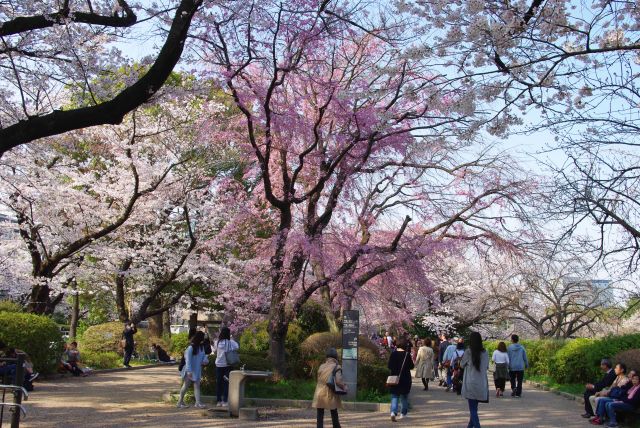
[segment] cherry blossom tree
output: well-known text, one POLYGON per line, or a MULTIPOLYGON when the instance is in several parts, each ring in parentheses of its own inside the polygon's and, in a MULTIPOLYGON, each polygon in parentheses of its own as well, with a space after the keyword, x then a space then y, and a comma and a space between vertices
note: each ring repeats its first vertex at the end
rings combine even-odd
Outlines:
POLYGON ((270 357, 279 374, 286 373, 284 343, 288 326, 304 302, 319 290, 330 296, 332 287, 357 290, 379 276, 425 257, 438 240, 459 239, 491 241, 502 226, 503 214, 492 210, 501 204, 506 214, 523 184, 515 172, 487 152, 468 150, 483 122, 474 120, 475 105, 473 88, 447 81, 431 68, 430 63, 402 48, 413 43, 408 38, 409 23, 386 15, 376 23, 366 17, 367 7, 337 2, 300 2, 285 5, 268 2, 249 2, 206 10, 197 24, 201 53, 208 63, 206 74, 225 85, 244 117, 248 156, 259 183, 260 197, 278 220, 268 252, 261 256, 269 261, 270 306, 269 311, 270 357))
POLYGON ((550 170, 557 177, 549 192, 548 216, 541 221, 559 220, 564 226, 561 245, 566 245, 568 239, 577 239, 579 247, 596 253, 614 269, 626 264, 627 271, 636 271, 638 258, 637 207, 635 192, 638 138, 638 92, 635 81, 639 71, 639 15, 635 3, 623 1, 556 1, 533 0, 529 1, 404 1, 396 2, 401 12, 421 17, 427 46, 432 41, 443 59, 440 64, 449 76, 474 80, 477 87, 477 97, 491 102, 485 116, 499 136, 517 132, 547 131, 555 135, 555 141, 548 141, 545 149, 564 153, 568 162, 554 162, 550 170), (598 232, 584 233, 585 228, 598 232))
MULTIPOLYGON (((29 254, 29 268, 32 281, 29 309, 37 313, 51 313, 65 294, 62 289, 81 266, 87 249, 98 241, 111 238, 126 222, 135 220, 138 227, 144 228, 149 219, 175 201, 187 217, 186 200, 182 199, 194 188, 205 187, 208 183, 206 168, 210 166, 200 154, 210 149, 206 145, 195 146, 191 144, 195 130, 188 124, 201 105, 192 97, 185 100, 184 95, 173 97, 166 95, 162 105, 135 112, 129 116, 122 126, 110 128, 96 128, 76 132, 28 147, 17 148, 3 157, 1 191, 3 205, 9 209, 16 220, 20 236, 29 254)), ((211 115, 227 109, 223 104, 210 102, 209 109, 211 115)), ((187 226, 186 235, 191 236, 187 226)))
POLYGON ((202 4, 202 0, 183 0, 165 10, 146 9, 137 4, 130 4, 125 0, 91 0, 84 2, 62 1, 12 1, 0 3, 0 141, 0 155, 17 146, 40 138, 97 125, 121 123, 126 114, 148 101, 165 83, 182 54, 192 19, 202 4), (157 55, 146 59, 144 72, 128 81, 114 93, 112 87, 107 94, 96 89, 92 83, 100 76, 116 75, 118 68, 129 64, 117 47, 117 43, 127 43, 140 22, 158 18, 161 23, 170 24, 164 43, 157 55), (82 106, 68 106, 69 88, 76 91, 83 91, 91 102, 82 106), (145 11, 149 16, 140 21, 137 16, 145 11), (174 11, 173 19, 168 16, 174 11))

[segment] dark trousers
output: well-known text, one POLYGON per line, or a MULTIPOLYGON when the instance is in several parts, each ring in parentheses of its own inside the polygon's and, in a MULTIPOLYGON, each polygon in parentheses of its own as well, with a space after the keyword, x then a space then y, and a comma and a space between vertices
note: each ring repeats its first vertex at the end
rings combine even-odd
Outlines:
MULTIPOLYGON (((324 424, 324 417, 325 409, 321 408, 317 408, 317 428, 323 428, 324 424)), ((332 422, 332 424, 333 428, 340 428, 340 426, 338 414, 338 410, 336 409, 331 409, 330 411, 332 422)))
POLYGON ((216 396, 217 402, 228 402, 228 390, 229 384, 228 377, 232 367, 216 367, 216 396), (225 381, 225 377, 227 378, 225 381))
POLYGON ((0 382, 6 375, 7 379, 7 384, 11 384, 15 381, 16 373, 16 364, 7 364, 3 366, 0 366, 0 382))
POLYGON ((596 391, 593 389, 586 389, 583 395, 584 399, 584 404, 585 412, 592 415, 594 414, 594 411, 590 402, 589 398, 590 396, 595 395, 596 391))
POLYGON ((124 349, 124 358, 123 365, 128 366, 132 356, 134 350, 133 346, 129 347, 130 346, 126 346, 124 349))
POLYGON ((66 365, 65 368, 75 376, 79 376, 83 373, 81 369, 78 367, 77 362, 69 362, 67 367, 66 365))
POLYGON ((421 379, 425 390, 428 390, 429 382, 430 379, 426 378, 423 378, 421 379))
POLYGON ((510 378, 511 390, 515 393, 515 396, 521 396, 522 392, 522 386, 524 375, 524 371, 509 371, 510 378))

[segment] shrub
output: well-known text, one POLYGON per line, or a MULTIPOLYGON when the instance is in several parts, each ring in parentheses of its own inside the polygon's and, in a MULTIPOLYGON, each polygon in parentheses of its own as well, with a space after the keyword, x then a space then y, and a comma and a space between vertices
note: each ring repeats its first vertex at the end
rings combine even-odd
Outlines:
MULTIPOLYGON (((120 343, 123 331, 123 324, 117 321, 97 325, 89 327, 84 333, 79 341, 79 351, 84 352, 102 353, 107 352, 123 353, 120 343)), ((134 340, 136 344, 136 349, 140 355, 144 357, 150 353, 150 347, 152 343, 157 343, 165 349, 170 349, 170 346, 164 338, 150 336, 147 329, 138 329, 138 331, 134 336, 134 340)))
POLYGON ((615 355, 614 360, 615 363, 623 363, 627 366, 627 370, 635 369, 636 371, 640 370, 640 349, 628 349, 630 350, 623 351, 615 355))
POLYGON ((188 332, 180 332, 182 333, 173 334, 170 339, 171 344, 169 350, 169 351, 175 358, 179 359, 183 354, 189 344, 188 332))
POLYGON ((553 371, 553 367, 552 362, 555 354, 566 344, 566 340, 558 339, 547 339, 543 340, 525 340, 521 342, 526 350, 530 366, 529 374, 551 376, 553 371))
POLYGON ((601 376, 599 365, 602 358, 612 358, 620 352, 626 350, 640 348, 640 334, 630 334, 632 335, 614 336, 610 336, 599 339, 576 339, 568 341, 555 355, 552 360, 551 373, 554 379, 560 383, 576 383, 592 381, 601 376))
POLYGON ((0 300, 0 312, 4 312, 19 313, 23 312, 23 307, 19 303, 9 300, 0 300))
POLYGON ((114 352, 94 352, 86 351, 81 353, 81 362, 85 365, 91 368, 96 369, 104 369, 120 367, 122 363, 120 355, 114 352))
POLYGON ((63 341, 57 324, 48 317, 25 313, 0 312, 0 339, 8 345, 26 352, 30 357, 37 371, 45 372, 52 372, 56 367, 61 355, 63 341))
POLYGON ((307 337, 314 333, 328 331, 329 327, 325 314, 325 308, 320 303, 309 300, 303 305, 299 314, 296 319, 297 324, 300 326, 304 333, 304 336, 307 337))
MULTIPOLYGON (((243 352, 253 352, 264 353, 269 350, 269 335, 267 329, 268 322, 267 320, 254 323, 243 331, 239 341, 240 349, 243 352)), ((304 340, 304 332, 297 323, 290 323, 285 342, 285 347, 288 353, 294 355, 298 355, 301 342, 304 340)))
POLYGON ((360 364, 358 368, 358 389, 364 391, 373 390, 381 394, 388 392, 385 385, 386 384, 386 380, 390 373, 387 367, 382 365, 378 365, 360 364))

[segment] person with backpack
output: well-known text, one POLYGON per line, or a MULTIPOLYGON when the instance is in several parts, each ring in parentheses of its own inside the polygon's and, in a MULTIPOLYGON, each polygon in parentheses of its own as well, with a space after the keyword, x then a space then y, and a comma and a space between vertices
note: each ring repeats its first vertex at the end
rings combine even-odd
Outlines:
POLYGON ((462 358, 460 364, 463 370, 462 393, 463 397, 467 399, 470 413, 470 417, 467 428, 481 428, 478 412, 478 404, 481 402, 488 403, 489 399, 489 390, 487 372, 489 365, 489 359, 488 354, 483 346, 481 335, 477 332, 471 332, 469 339, 469 347, 462 358))
POLYGON ((236 358, 239 347, 238 343, 230 338, 230 329, 224 326, 220 331, 218 338, 214 344, 214 352, 216 356, 215 364, 216 366, 216 391, 217 407, 223 407, 228 406, 228 398, 229 374, 233 365, 237 363, 236 358))
POLYGON ((330 410, 333 428, 340 428, 338 409, 342 407, 341 399, 340 395, 345 394, 347 389, 344 383, 341 366, 339 365, 337 352, 335 348, 329 348, 326 353, 326 361, 318 368, 317 383, 314 393, 312 407, 317 409, 317 428, 323 428, 325 409, 330 410))
POLYGON ((465 354, 465 347, 463 339, 460 339, 457 344, 453 356, 451 360, 452 376, 452 387, 453 391, 455 391, 457 395, 461 395, 464 370, 464 368, 461 363, 463 358, 465 354))
POLYGON ((184 397, 191 384, 194 386, 195 408, 205 408, 206 406, 201 403, 201 394, 200 385, 202 374, 202 367, 208 364, 208 359, 204 350, 203 339, 204 341, 204 332, 197 332, 192 338, 188 347, 184 352, 184 364, 181 360, 181 366, 180 371, 183 382, 177 406, 179 408, 184 408, 188 407, 184 402, 184 397))
POLYGON ((391 354, 388 363, 388 368, 391 372, 391 376, 398 377, 398 383, 390 386, 391 397, 391 421, 396 423, 396 419, 403 419, 407 417, 408 409, 408 396, 410 392, 412 383, 411 370, 415 367, 410 354, 406 349, 406 338, 400 337, 397 343, 397 348, 391 354), (402 413, 398 416, 398 401, 401 401, 402 407, 402 413))
POLYGON ((507 350, 509 361, 509 369, 510 381, 512 392, 511 396, 518 398, 520 398, 522 394, 522 385, 524 377, 524 370, 529 367, 527 355, 525 348, 519 343, 519 337, 516 333, 511 336, 512 343, 508 346, 507 350))

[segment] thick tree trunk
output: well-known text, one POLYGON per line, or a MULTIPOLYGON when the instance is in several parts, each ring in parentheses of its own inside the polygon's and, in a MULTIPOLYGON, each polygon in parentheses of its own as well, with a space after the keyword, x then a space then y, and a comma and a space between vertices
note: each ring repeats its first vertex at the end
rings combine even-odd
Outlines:
POLYGON ((77 286, 74 280, 72 287, 74 291, 72 297, 72 303, 70 325, 69 331, 69 335, 70 339, 75 340, 77 337, 77 330, 79 318, 79 295, 77 292, 77 286))
POLYGON ((116 304, 118 315, 118 317, 121 322, 125 322, 129 318, 129 314, 127 310, 126 303, 126 295, 125 288, 126 282, 125 273, 130 267, 132 263, 132 259, 126 258, 119 267, 119 271, 116 275, 115 281, 116 289, 116 304))
MULTIPOLYGON (((149 334, 152 336, 161 337, 163 333, 163 317, 162 313, 155 315, 148 318, 149 324, 149 334)), ((155 310, 161 308, 161 303, 159 298, 156 298, 149 306, 149 310, 155 310)))
POLYGON ((169 336, 171 335, 171 329, 170 331, 171 321, 171 316, 170 314, 171 310, 166 310, 162 315, 162 317, 163 333, 169 336))
POLYGON ((55 298, 51 299, 51 290, 48 285, 34 285, 32 288, 27 307, 27 312, 28 312, 40 315, 52 315, 56 307, 64 297, 64 293, 59 293, 55 298))
POLYGON ((190 316, 188 323, 189 330, 196 329, 197 327, 197 323, 198 315, 197 311, 191 313, 190 316))
POLYGON ((325 317, 327 321, 329 327, 329 331, 334 333, 340 331, 339 325, 335 315, 332 309, 332 305, 329 286, 321 287, 321 296, 323 304, 325 311, 325 317))
POLYGON ((275 319, 270 319, 268 330, 270 343, 269 350, 269 356, 274 368, 274 377, 276 380, 286 378, 288 373, 286 357, 285 342, 288 329, 288 322, 281 316, 276 315, 275 319))

